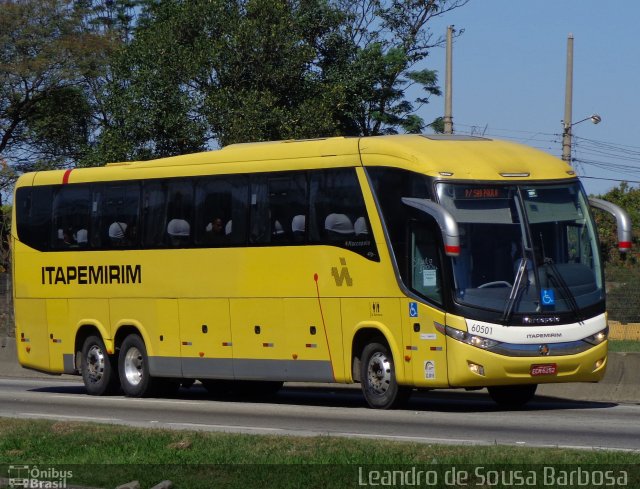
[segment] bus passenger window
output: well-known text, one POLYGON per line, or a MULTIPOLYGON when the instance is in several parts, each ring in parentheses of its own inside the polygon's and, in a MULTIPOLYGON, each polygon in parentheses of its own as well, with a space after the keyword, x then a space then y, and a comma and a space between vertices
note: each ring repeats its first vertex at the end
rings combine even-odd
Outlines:
POLYGON ((108 185, 104 187, 101 202, 101 232, 100 239, 102 248, 118 248, 133 247, 138 245, 138 235, 137 231, 139 215, 140 187, 138 183, 126 183, 128 184, 108 185))
POLYGON ((86 238, 90 223, 91 197, 91 187, 84 185, 71 185, 60 188, 54 198, 53 207, 53 220, 55 232, 53 247, 57 249, 79 248, 80 246, 77 239, 80 232, 81 244, 86 247, 86 238))
POLYGON ((191 225, 193 213, 193 183, 189 180, 177 180, 168 182, 167 189, 167 233, 169 240, 168 245, 175 247, 187 247, 191 242, 191 225))
POLYGON ((367 220, 367 212, 361 188, 355 170, 351 168, 345 169, 327 170, 312 172, 310 183, 310 199, 311 203, 309 231, 312 242, 329 244, 347 249, 373 260, 379 260, 375 243, 369 233, 369 224, 367 220))
POLYGON ((251 242, 258 243, 284 245, 300 243, 304 241, 304 221, 307 210, 307 181, 305 172, 298 173, 284 173, 271 176, 257 176, 252 183, 251 220, 251 242), (302 216, 302 234, 300 230, 300 222, 297 223, 298 230, 294 231, 293 225, 295 216, 302 216))
POLYGON ((52 210, 53 190, 51 186, 38 186, 34 187, 22 187, 17 189, 16 194, 16 204, 17 230, 19 239, 26 244, 38 250, 43 251, 49 249, 51 245, 51 220, 52 210))
POLYGON ((163 184, 159 182, 145 182, 143 189, 143 246, 149 248, 162 246, 165 242, 166 219, 165 217, 166 195, 165 188, 163 184))
POLYGON ((195 197, 195 223, 193 231, 196 245, 201 246, 232 246, 246 243, 245 230, 247 199, 247 178, 242 176, 219 176, 199 179, 196 184, 195 197), (231 223, 235 220, 237 224, 235 228, 231 223))

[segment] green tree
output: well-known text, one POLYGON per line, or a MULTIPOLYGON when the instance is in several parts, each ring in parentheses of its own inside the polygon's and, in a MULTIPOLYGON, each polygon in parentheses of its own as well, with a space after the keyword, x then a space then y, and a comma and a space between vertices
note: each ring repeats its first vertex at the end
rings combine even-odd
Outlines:
MULTIPOLYGON (((338 4, 349 20, 345 27, 345 35, 349 42, 350 48, 336 71, 330 71, 330 77, 343 81, 345 88, 345 100, 350 101, 340 116, 345 123, 345 132, 357 135, 374 135, 396 133, 400 130, 415 133, 423 131, 427 124, 416 114, 417 110, 429 102, 431 96, 440 94, 436 70, 414 68, 427 57, 432 48, 443 45, 446 39, 441 35, 435 35, 428 26, 432 20, 466 4, 469 0, 431 0, 427 1, 401 0, 384 1, 378 0, 340 0, 338 4), (413 85, 419 86, 424 94, 411 101, 407 99, 407 89, 413 85)), ((430 125, 437 131, 443 128, 437 117, 430 125)), ((458 30, 456 36, 463 32, 458 30)))
POLYGON ((40 1, 1 1, 0 6, 0 44, 1 60, 0 67, 0 155, 12 165, 29 166, 44 158, 54 158, 56 164, 63 164, 68 148, 52 147, 52 142, 41 144, 51 136, 69 136, 74 123, 68 124, 80 116, 78 108, 59 104, 74 96, 74 86, 77 80, 73 58, 73 44, 77 39, 79 19, 70 2, 61 0, 40 1), (50 118, 52 108, 59 115, 60 119, 50 118), (39 120, 43 115, 48 119, 48 125, 39 120))
POLYGON ((146 158, 197 150, 203 147, 241 142, 341 135, 372 135, 399 132, 420 132, 426 125, 414 112, 432 96, 440 94, 435 71, 415 68, 442 39, 429 32, 428 23, 433 18, 465 4, 468 0, 395 1, 349 0, 195 0, 189 2, 166 0, 161 2, 148 1, 144 4, 131 42, 117 53, 113 79, 107 85, 107 105, 111 118, 98 143, 98 159, 146 158), (424 95, 408 102, 406 95, 408 87, 416 84, 422 87, 424 95))

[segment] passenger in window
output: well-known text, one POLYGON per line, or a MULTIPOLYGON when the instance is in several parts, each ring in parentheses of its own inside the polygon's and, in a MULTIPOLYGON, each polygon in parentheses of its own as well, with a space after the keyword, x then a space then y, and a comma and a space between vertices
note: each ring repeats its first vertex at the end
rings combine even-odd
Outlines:
POLYGON ((186 245, 188 242, 190 234, 190 224, 186 220, 182 219, 172 219, 167 226, 167 233, 170 239, 170 244, 177 247, 186 245))
POLYGON ((282 225, 279 220, 275 219, 273 226, 272 234, 273 240, 277 242, 281 242, 285 240, 286 238, 284 229, 282 225))
POLYGON ((214 244, 223 242, 226 235, 224 229, 223 221, 220 217, 216 217, 209 223, 207 225, 205 229, 205 241, 210 244, 214 244))
MULTIPOLYGON (((70 228, 65 228, 63 229, 62 230, 62 245, 68 247, 75 246, 76 242, 73 237, 72 229, 70 228)), ((60 237, 60 232, 59 235, 60 237)))

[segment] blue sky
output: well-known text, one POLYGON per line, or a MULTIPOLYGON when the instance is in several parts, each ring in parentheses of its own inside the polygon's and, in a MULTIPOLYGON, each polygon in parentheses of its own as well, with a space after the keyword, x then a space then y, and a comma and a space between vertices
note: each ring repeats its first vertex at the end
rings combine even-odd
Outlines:
MULTIPOLYGON (((574 126, 574 157, 581 161, 574 164, 583 181, 588 193, 603 193, 620 182, 603 179, 640 181, 640 10, 640 0, 620 0, 608 2, 600 0, 471 0, 468 4, 431 23, 432 31, 445 33, 449 24, 466 31, 455 41, 453 55, 453 118, 455 133, 483 133, 488 136, 518 141, 560 156, 562 124, 564 110, 567 36, 572 32, 574 43, 573 123, 597 112, 603 119, 597 126, 587 121, 574 126)), ((425 67, 438 70, 442 88, 445 72, 445 48, 432 50, 425 67)), ((420 113, 428 122, 444 111, 444 97, 434 98, 420 113)))

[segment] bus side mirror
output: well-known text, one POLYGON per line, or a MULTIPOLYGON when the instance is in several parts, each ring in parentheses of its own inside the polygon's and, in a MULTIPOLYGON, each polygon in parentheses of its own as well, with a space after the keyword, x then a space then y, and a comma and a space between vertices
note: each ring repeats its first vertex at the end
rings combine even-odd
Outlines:
POLYGON ((441 232, 444 244, 444 251, 447 256, 457 257, 460 253, 460 238, 458 226, 456 221, 452 214, 440 205, 428 199, 411 198, 403 197, 402 202, 406 205, 414 208, 431 216, 436 220, 441 232))
POLYGON ((627 252, 631 249, 632 239, 632 233, 631 220, 627 212, 620 207, 605 200, 594 198, 589 198, 589 202, 592 207, 605 211, 614 216, 617 224, 618 248, 620 252, 627 252))

